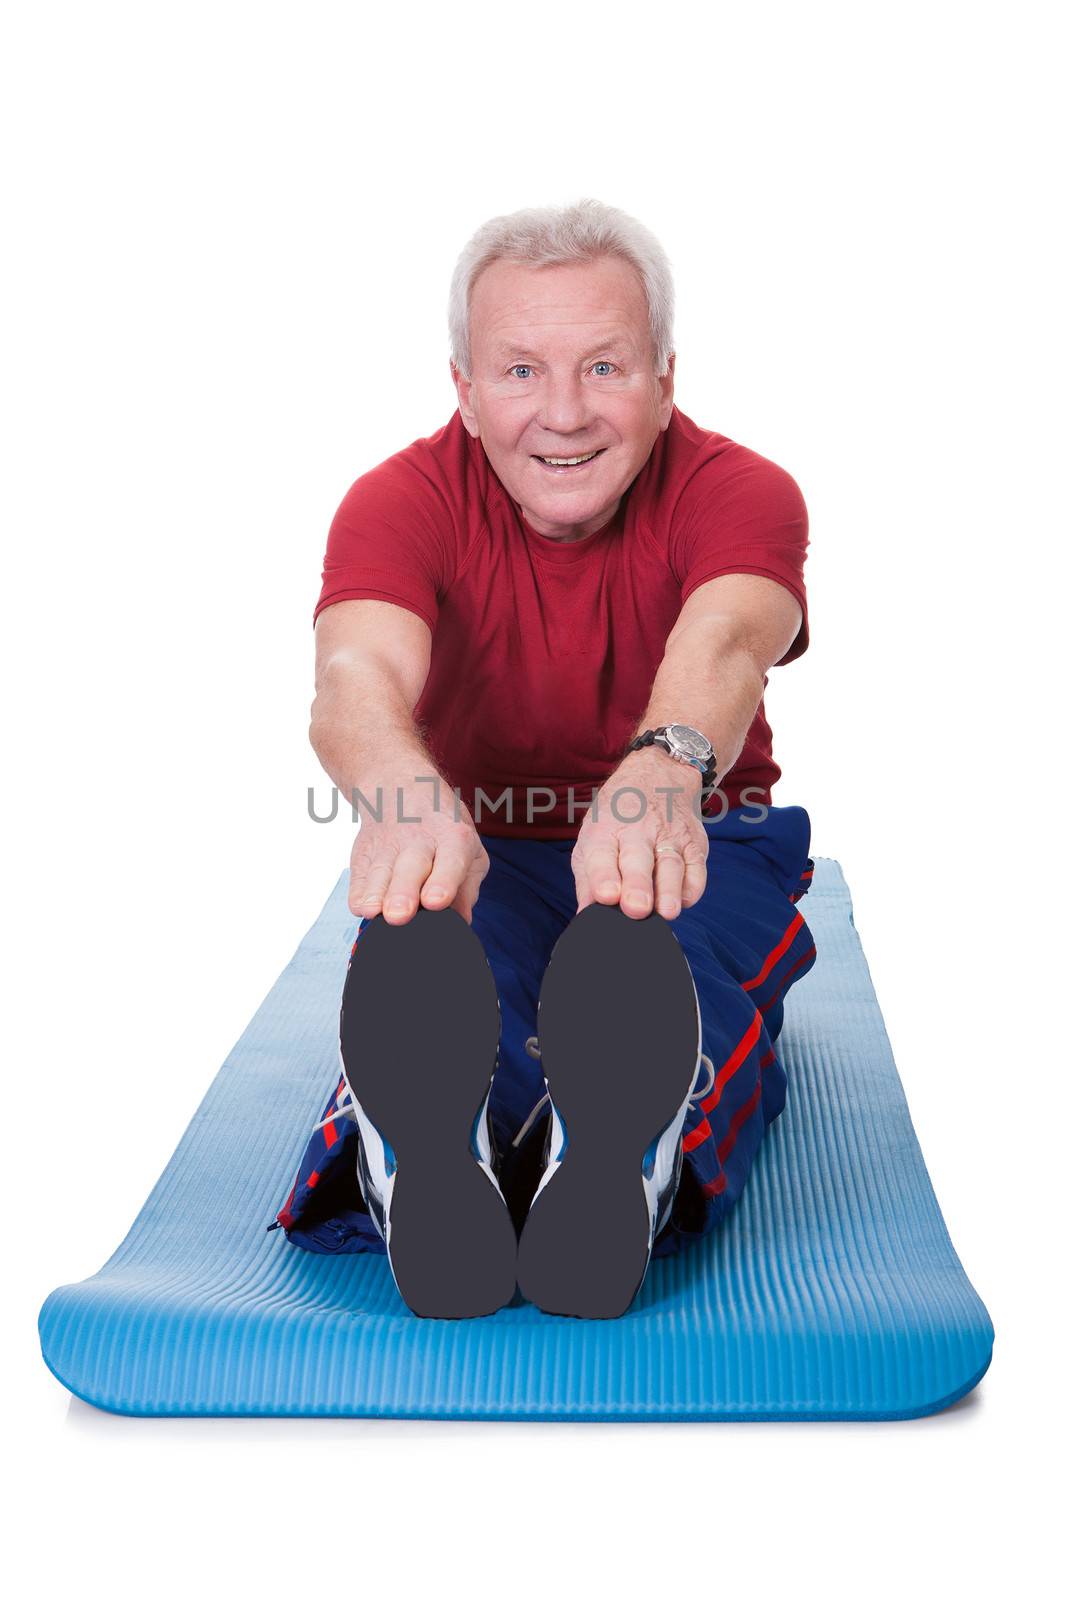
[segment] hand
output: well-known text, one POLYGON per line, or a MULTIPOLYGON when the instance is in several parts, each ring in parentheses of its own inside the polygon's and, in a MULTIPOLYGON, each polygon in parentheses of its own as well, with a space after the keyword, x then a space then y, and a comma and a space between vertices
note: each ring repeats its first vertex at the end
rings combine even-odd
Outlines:
POLYGON ((469 924, 482 881, 491 863, 466 807, 461 803, 457 822, 454 792, 443 779, 438 787, 441 810, 434 810, 435 787, 425 782, 415 783, 410 770, 373 776, 369 784, 361 786, 382 820, 364 812, 352 851, 348 907, 355 915, 369 918, 380 912, 391 925, 409 922, 420 907, 436 910, 452 905, 469 924), (382 801, 379 805, 375 789, 381 790, 382 801))
POLYGON ((698 769, 681 764, 657 748, 646 748, 627 755, 597 796, 597 820, 587 811, 571 857, 577 892, 579 913, 589 903, 618 904, 626 914, 640 920, 654 909, 664 918, 672 919, 701 898, 707 883, 706 862, 709 845, 704 823, 697 815, 702 778, 698 769), (622 789, 639 789, 647 802, 642 816, 636 794, 623 794, 616 804, 621 817, 634 816, 635 821, 620 821, 612 812, 612 796, 622 789), (667 786, 685 790, 671 795, 654 792, 667 786))

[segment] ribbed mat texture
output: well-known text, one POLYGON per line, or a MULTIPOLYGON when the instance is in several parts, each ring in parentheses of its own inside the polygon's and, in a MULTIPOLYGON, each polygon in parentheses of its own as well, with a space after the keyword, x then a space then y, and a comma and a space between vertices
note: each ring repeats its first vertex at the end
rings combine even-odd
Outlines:
POLYGON ((53 1291, 40 1312, 43 1358, 65 1387, 98 1407, 133 1415, 271 1415, 569 1420, 877 1419, 915 1417, 945 1408, 979 1381, 991 1358, 993 1328, 954 1251, 922 1160, 837 861, 817 857, 812 889, 800 905, 819 948, 815 967, 789 994, 779 1051, 790 1081, 786 1109, 769 1131, 741 1200, 719 1229, 681 1253, 655 1261, 630 1312, 613 1322, 553 1317, 522 1301, 486 1318, 450 1322, 418 1318, 400 1300, 384 1255, 324 1256, 296 1248, 265 1225, 281 1203, 306 1136, 338 1071, 338 1011, 355 921, 347 908, 347 872, 221 1069, 124 1242, 94 1278, 53 1291))

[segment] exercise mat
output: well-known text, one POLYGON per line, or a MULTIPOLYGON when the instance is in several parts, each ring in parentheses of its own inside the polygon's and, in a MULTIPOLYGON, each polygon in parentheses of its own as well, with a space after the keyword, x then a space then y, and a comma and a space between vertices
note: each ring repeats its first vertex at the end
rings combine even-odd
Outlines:
POLYGON ((125 1414, 165 1416, 253 1415, 600 1421, 912 1418, 944 1409, 978 1383, 990 1360, 994 1329, 950 1242, 917 1142, 838 863, 820 856, 802 909, 819 949, 815 967, 789 995, 778 1050, 790 1082, 786 1109, 769 1130, 740 1201, 717 1230, 676 1254, 653 1262, 628 1313, 608 1322, 550 1316, 520 1299, 489 1317, 451 1321, 416 1317, 400 1298, 383 1254, 324 1255, 297 1248, 265 1226, 285 1197, 294 1163, 338 1069, 338 1010, 356 922, 347 907, 347 871, 221 1069, 123 1243, 95 1277, 53 1291, 38 1319, 44 1360, 63 1385, 94 1406, 125 1414))

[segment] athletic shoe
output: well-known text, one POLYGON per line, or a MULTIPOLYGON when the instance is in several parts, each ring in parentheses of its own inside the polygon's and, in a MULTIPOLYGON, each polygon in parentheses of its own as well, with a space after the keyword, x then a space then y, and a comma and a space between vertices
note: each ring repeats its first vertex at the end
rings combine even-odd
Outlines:
POLYGON ((616 1318, 626 1311, 643 1285, 654 1241, 669 1219, 682 1170, 682 1129, 703 1065, 712 1077, 715 1069, 702 1050, 699 1002, 688 961, 668 922, 655 912, 642 919, 631 919, 617 906, 593 902, 579 913, 557 941, 541 984, 537 1036, 526 1045, 531 1054, 539 1050, 551 1114, 545 1133, 544 1168, 519 1239, 517 1275, 521 1294, 546 1312, 593 1318, 616 1318))
POLYGON ((492 1314, 514 1297, 517 1241, 508 1206, 497 1178, 499 1163, 488 1115, 488 1097, 499 1057, 500 1011, 494 977, 477 934, 452 906, 433 911, 419 907, 409 923, 394 925, 377 916, 362 924, 348 967, 341 1010, 340 1047, 346 1106, 359 1126, 358 1178, 371 1218, 384 1241, 396 1287, 411 1311, 423 1317, 458 1318, 492 1314))

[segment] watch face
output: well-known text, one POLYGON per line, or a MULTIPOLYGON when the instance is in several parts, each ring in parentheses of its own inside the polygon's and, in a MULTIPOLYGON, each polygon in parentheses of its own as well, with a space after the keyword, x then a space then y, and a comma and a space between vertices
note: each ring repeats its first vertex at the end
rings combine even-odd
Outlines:
POLYGON ((704 760, 710 755, 712 747, 706 737, 688 725, 672 724, 668 730, 676 749, 682 754, 704 760))

